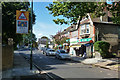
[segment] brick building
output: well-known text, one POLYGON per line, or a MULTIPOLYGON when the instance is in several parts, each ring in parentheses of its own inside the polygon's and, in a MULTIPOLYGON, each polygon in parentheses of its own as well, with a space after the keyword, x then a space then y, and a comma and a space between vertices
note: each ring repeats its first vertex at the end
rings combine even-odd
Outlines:
POLYGON ((106 13, 105 15, 100 17, 94 18, 93 19, 92 14, 89 13, 84 17, 83 18, 80 22, 80 26, 74 25, 72 25, 66 29, 62 32, 61 36, 65 36, 69 38, 70 38, 70 43, 69 48, 70 46, 70 52, 68 52, 72 55, 79 56, 81 54, 83 54, 84 50, 87 54, 87 57, 91 57, 93 52, 94 52, 93 44, 90 43, 91 40, 94 44, 95 41, 104 41, 110 43, 110 49, 109 51, 113 53, 117 53, 120 48, 120 32, 119 34, 120 29, 120 25, 118 24, 114 24, 111 20, 112 15, 111 14, 109 11, 105 10, 104 12, 106 13))

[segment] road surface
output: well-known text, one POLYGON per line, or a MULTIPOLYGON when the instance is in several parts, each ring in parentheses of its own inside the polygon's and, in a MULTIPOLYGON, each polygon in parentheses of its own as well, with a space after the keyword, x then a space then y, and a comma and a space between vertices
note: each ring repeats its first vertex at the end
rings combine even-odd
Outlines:
MULTIPOLYGON (((101 80, 105 80, 106 79, 100 79, 102 78, 118 78, 118 73, 119 72, 115 71, 110 70, 97 67, 95 67, 91 65, 85 65, 81 63, 72 61, 70 60, 61 60, 57 59, 53 56, 45 56, 45 54, 43 54, 38 50, 33 50, 33 62, 38 66, 44 71, 52 76, 56 78, 66 79, 75 78, 95 78, 99 79, 98 78, 101 80)), ((30 55, 30 51, 26 50, 22 50, 21 52, 20 50, 20 54, 24 54, 22 55, 29 57, 30 55)))

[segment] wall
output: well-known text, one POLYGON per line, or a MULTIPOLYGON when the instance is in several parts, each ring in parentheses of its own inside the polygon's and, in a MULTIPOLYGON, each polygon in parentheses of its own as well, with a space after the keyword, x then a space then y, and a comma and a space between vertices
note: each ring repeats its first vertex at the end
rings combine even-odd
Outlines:
POLYGON ((2 70, 5 70, 13 67, 13 55, 14 51, 13 53, 14 49, 13 51, 13 46, 7 46, 9 45, 6 46, 2 46, 2 70))
POLYGON ((71 38, 78 38, 78 30, 71 32, 71 38))
POLYGON ((110 50, 108 51, 117 53, 118 49, 118 25, 110 24, 101 23, 100 25, 100 23, 96 23, 95 25, 95 29, 97 29, 98 27, 99 33, 99 37, 98 35, 99 39, 99 40, 107 42, 109 42, 111 46, 110 45, 110 50))

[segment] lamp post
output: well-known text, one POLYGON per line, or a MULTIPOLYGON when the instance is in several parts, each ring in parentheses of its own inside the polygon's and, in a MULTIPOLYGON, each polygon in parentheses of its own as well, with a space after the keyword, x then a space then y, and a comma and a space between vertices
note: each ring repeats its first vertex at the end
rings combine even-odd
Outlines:
POLYGON ((30 61, 30 70, 32 70, 32 43, 33 45, 32 40, 32 28, 33 16, 32 17, 33 13, 33 0, 31 2, 31 48, 30 61))

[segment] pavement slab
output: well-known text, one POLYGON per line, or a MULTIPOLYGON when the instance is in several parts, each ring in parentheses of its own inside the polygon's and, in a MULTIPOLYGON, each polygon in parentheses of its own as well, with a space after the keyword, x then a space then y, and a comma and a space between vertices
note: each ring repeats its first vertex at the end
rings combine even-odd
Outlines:
POLYGON ((38 73, 40 73, 37 69, 36 67, 35 69, 34 65, 32 70, 30 70, 30 66, 29 62, 24 59, 20 54, 19 51, 15 51, 14 54, 14 61, 13 68, 2 72, 4 73, 1 75, 3 75, 2 78, 4 80, 5 79, 9 79, 7 78, 14 80, 24 80, 28 79, 32 80, 36 79, 36 80, 39 78, 37 77, 38 75, 40 79, 41 78, 40 74, 38 73))
POLYGON ((74 56, 73 56, 70 58, 74 61, 80 62, 84 64, 92 65, 103 68, 117 71, 120 71, 120 67, 118 66, 120 66, 119 59, 117 58, 104 59, 100 58, 90 58, 84 59, 80 57, 74 56))

